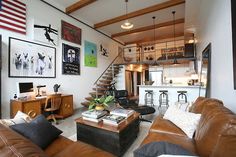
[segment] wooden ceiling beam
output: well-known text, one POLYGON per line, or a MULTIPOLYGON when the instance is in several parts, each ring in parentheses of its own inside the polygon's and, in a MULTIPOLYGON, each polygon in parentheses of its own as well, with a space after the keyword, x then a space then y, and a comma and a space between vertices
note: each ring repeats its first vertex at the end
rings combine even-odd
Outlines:
POLYGON ((174 6, 184 3, 185 3, 185 0, 169 0, 169 1, 149 7, 139 10, 129 13, 126 15, 122 15, 105 21, 98 23, 97 22, 94 26, 94 28, 98 28, 115 23, 128 19, 143 15, 149 13, 160 10, 174 6))
POLYGON ((77 2, 66 8, 66 13, 69 14, 77 10, 90 4, 98 0, 81 0, 77 2))
MULTIPOLYGON (((134 44, 140 44, 146 42, 153 42, 154 40, 154 38, 144 38, 144 39, 127 42, 125 42, 125 45, 134 44)), ((172 38, 175 36, 171 35, 167 35, 165 36, 161 36, 156 39, 156 42, 158 40, 162 40, 172 38)), ((176 33, 176 37, 175 35, 176 39, 178 37, 180 37, 184 36, 184 33, 182 32, 180 33, 176 33)))
MULTIPOLYGON (((131 34, 136 33, 142 32, 154 29, 154 25, 149 25, 151 26, 147 26, 135 29, 128 31, 118 33, 114 34, 111 35, 112 38, 123 36, 131 34)), ((155 25, 155 29, 163 27, 172 26, 174 24, 173 20, 171 21, 160 23, 155 25)), ((175 22, 175 24, 180 24, 184 23, 184 18, 180 19, 177 19, 175 22)))

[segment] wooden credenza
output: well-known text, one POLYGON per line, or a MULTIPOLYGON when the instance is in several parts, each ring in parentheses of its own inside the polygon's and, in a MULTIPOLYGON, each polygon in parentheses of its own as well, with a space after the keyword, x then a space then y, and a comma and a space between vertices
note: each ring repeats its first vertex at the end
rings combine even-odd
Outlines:
MULTIPOLYGON (((17 99, 11 99, 10 102, 10 113, 12 119, 18 111, 21 111, 27 114, 32 118, 36 117, 37 115, 42 114, 44 107, 46 99, 47 98, 37 99, 34 98, 32 99, 21 100, 17 99)), ((62 103, 60 108, 58 112, 59 115, 63 116, 63 118, 69 117, 69 116, 73 115, 74 110, 73 107, 73 95, 62 95, 62 103)))

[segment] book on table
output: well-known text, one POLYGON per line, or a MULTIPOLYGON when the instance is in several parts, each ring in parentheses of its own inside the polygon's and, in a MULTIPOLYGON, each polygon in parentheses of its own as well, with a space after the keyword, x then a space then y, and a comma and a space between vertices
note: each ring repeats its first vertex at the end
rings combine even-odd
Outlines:
POLYGON ((98 123, 101 121, 103 121, 101 120, 105 117, 104 116, 99 118, 91 118, 82 116, 84 117, 82 117, 83 119, 84 120, 93 122, 98 123))
POLYGON ((98 119, 102 117, 107 114, 107 111, 93 110, 89 110, 82 113, 82 115, 83 117, 92 118, 98 119))
POLYGON ((106 116, 103 118, 103 123, 117 126, 123 122, 124 120, 125 122, 125 117, 111 114, 106 116))
POLYGON ((111 114, 121 116, 128 118, 130 116, 134 114, 134 110, 129 109, 117 108, 113 110, 109 113, 111 114))

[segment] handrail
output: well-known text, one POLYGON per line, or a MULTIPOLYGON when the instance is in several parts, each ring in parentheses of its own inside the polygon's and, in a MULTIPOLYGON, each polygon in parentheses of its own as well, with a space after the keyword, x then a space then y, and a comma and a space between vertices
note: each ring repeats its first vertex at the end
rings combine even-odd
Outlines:
POLYGON ((119 53, 108 66, 98 78, 94 83, 94 85, 97 84, 97 83, 99 80, 107 70, 115 61, 120 55, 122 53, 119 53))

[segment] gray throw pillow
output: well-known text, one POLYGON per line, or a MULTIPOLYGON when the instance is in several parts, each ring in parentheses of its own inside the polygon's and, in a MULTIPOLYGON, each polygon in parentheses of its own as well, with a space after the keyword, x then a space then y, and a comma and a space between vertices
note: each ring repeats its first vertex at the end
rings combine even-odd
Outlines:
POLYGON ((178 145, 166 142, 152 142, 147 144, 146 144, 141 147, 137 149, 133 152, 134 156, 135 157, 156 157, 160 155, 166 154, 173 155, 188 155, 192 156, 196 155, 192 153, 178 145))
POLYGON ((10 128, 11 128, 22 135, 29 139, 34 143, 43 149, 44 149, 56 139, 62 132, 62 131, 58 129, 49 122, 46 119, 43 115, 39 115, 29 123, 26 123, 18 124, 10 126, 10 128))

